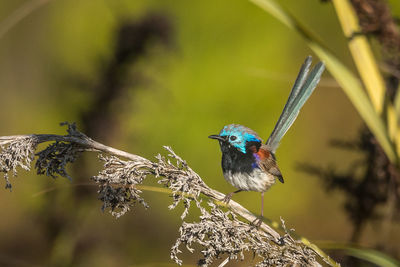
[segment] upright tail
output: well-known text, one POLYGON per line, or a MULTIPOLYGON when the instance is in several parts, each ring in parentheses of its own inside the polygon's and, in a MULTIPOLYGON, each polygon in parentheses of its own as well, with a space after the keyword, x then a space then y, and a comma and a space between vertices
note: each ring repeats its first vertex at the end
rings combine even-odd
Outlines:
POLYGON ((309 75, 308 74, 310 66, 312 61, 312 57, 308 56, 303 64, 297 77, 288 99, 275 127, 271 134, 266 143, 270 150, 274 153, 278 147, 281 140, 293 123, 298 115, 300 110, 312 93, 317 85, 324 70, 326 66, 320 61, 311 71, 309 75))

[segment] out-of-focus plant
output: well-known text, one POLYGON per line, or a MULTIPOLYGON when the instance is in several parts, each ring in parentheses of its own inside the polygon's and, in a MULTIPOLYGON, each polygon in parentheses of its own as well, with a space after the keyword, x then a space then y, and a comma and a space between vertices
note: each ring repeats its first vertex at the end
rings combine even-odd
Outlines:
POLYGON ((48 3, 53 0, 31 0, 33 1, 28 1, 22 5, 8 16, 7 18, 0 22, 0 39, 8 32, 17 24, 26 17, 33 12, 48 3))
MULTIPOLYGON (((396 154, 394 142, 389 139, 389 126, 381 115, 383 110, 385 89, 384 90, 381 74, 377 71, 375 59, 373 57, 368 44, 363 36, 355 35, 350 35, 354 40, 360 38, 355 45, 351 45, 357 61, 361 61, 366 60, 365 67, 362 61, 357 64, 363 73, 362 78, 366 79, 362 84, 353 72, 332 53, 312 31, 288 12, 274 0, 249 0, 275 17, 290 28, 298 32, 306 41, 311 49, 324 61, 327 69, 336 80, 349 98, 367 125, 374 134, 390 160, 397 164, 399 158, 396 154), (368 87, 369 97, 362 87, 368 83, 368 87), (378 88, 373 87, 377 84, 378 88)), ((345 13, 351 9, 346 1, 341 0, 336 4, 338 7, 338 15, 344 17, 349 16, 353 19, 343 19, 343 23, 346 24, 346 31, 350 31, 351 34, 360 32, 358 27, 354 24, 357 20, 352 13, 345 13)))
MULTIPOLYGON (((353 164, 350 172, 342 174, 331 168, 326 170, 307 164, 302 164, 302 169, 323 178, 328 190, 339 189, 345 192, 346 198, 345 208, 354 225, 354 231, 350 241, 355 242, 359 241, 364 225, 370 220, 378 218, 387 226, 394 218, 395 210, 400 211, 400 197, 398 193, 400 189, 399 159, 400 151, 400 134, 398 127, 400 120, 400 95, 397 91, 400 78, 398 69, 400 65, 400 33, 398 27, 391 16, 386 2, 377 0, 331 0, 337 14, 345 37, 348 41, 348 46, 360 78, 354 73, 326 46, 322 42, 310 29, 292 15, 275 0, 249 0, 301 35, 313 51, 325 62, 327 69, 336 80, 350 100, 367 126, 369 130, 363 129, 358 140, 351 142, 334 142, 338 145, 358 151, 364 155, 364 159, 353 164), (372 34, 380 43, 388 64, 379 64, 375 57, 367 36, 372 34), (383 204, 387 205, 386 214, 378 216, 377 208, 383 204), (379 68, 380 65, 386 70, 388 79, 385 84, 383 76, 379 68)), ((360 249, 344 249, 345 253, 374 263, 386 261, 381 254, 369 251, 360 252, 360 249), (371 261, 381 257, 381 261, 371 261)), ((337 249, 334 245, 330 249, 337 249)), ((388 236, 382 235, 383 239, 388 236)))
POLYGON ((318 242, 319 246, 325 249, 332 250, 339 250, 343 251, 347 254, 352 256, 372 263, 378 266, 392 267, 396 267, 400 265, 400 262, 390 257, 383 253, 376 250, 365 248, 355 245, 342 243, 326 242, 318 242))

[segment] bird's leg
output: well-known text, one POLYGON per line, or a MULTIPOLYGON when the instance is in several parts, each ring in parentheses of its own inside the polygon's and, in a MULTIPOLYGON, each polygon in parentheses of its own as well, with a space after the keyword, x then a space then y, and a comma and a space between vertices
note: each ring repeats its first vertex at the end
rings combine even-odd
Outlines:
POLYGON ((242 191, 244 190, 239 189, 239 190, 226 194, 222 201, 226 203, 227 205, 231 199, 233 195, 234 194, 242 191))
POLYGON ((260 227, 263 219, 263 213, 264 207, 263 209, 264 203, 264 192, 261 192, 261 216, 257 217, 252 223, 254 226, 259 227, 260 227))
POLYGON ((263 208, 264 204, 264 192, 261 192, 261 217, 263 217, 263 213, 264 207, 263 208))

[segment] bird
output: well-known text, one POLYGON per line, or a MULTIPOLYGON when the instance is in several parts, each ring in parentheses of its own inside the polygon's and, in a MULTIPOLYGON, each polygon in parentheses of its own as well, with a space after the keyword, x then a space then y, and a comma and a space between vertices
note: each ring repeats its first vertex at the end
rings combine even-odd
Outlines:
POLYGON ((278 179, 281 183, 285 183, 283 177, 276 160, 275 153, 279 145, 281 140, 294 122, 298 115, 300 110, 315 89, 325 68, 324 62, 320 62, 309 72, 312 61, 312 57, 308 56, 303 63, 281 114, 272 132, 265 144, 256 132, 249 128, 239 124, 230 124, 223 127, 219 134, 207 136, 210 138, 218 140, 222 154, 222 159, 221 163, 224 179, 239 190, 226 194, 222 201, 228 204, 234 194, 244 191, 255 191, 261 193, 261 216, 252 222, 257 226, 260 226, 263 218, 264 202, 264 194, 278 179))

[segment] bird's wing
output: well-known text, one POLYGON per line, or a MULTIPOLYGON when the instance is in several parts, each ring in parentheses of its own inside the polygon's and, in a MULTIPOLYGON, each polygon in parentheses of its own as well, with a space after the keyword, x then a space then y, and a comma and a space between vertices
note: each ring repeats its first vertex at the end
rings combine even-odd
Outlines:
POLYGON ((259 167, 264 171, 271 174, 277 178, 278 178, 280 182, 284 183, 284 180, 282 175, 280 171, 275 158, 272 153, 268 150, 266 145, 262 145, 258 151, 257 153, 258 157, 257 162, 259 167))

